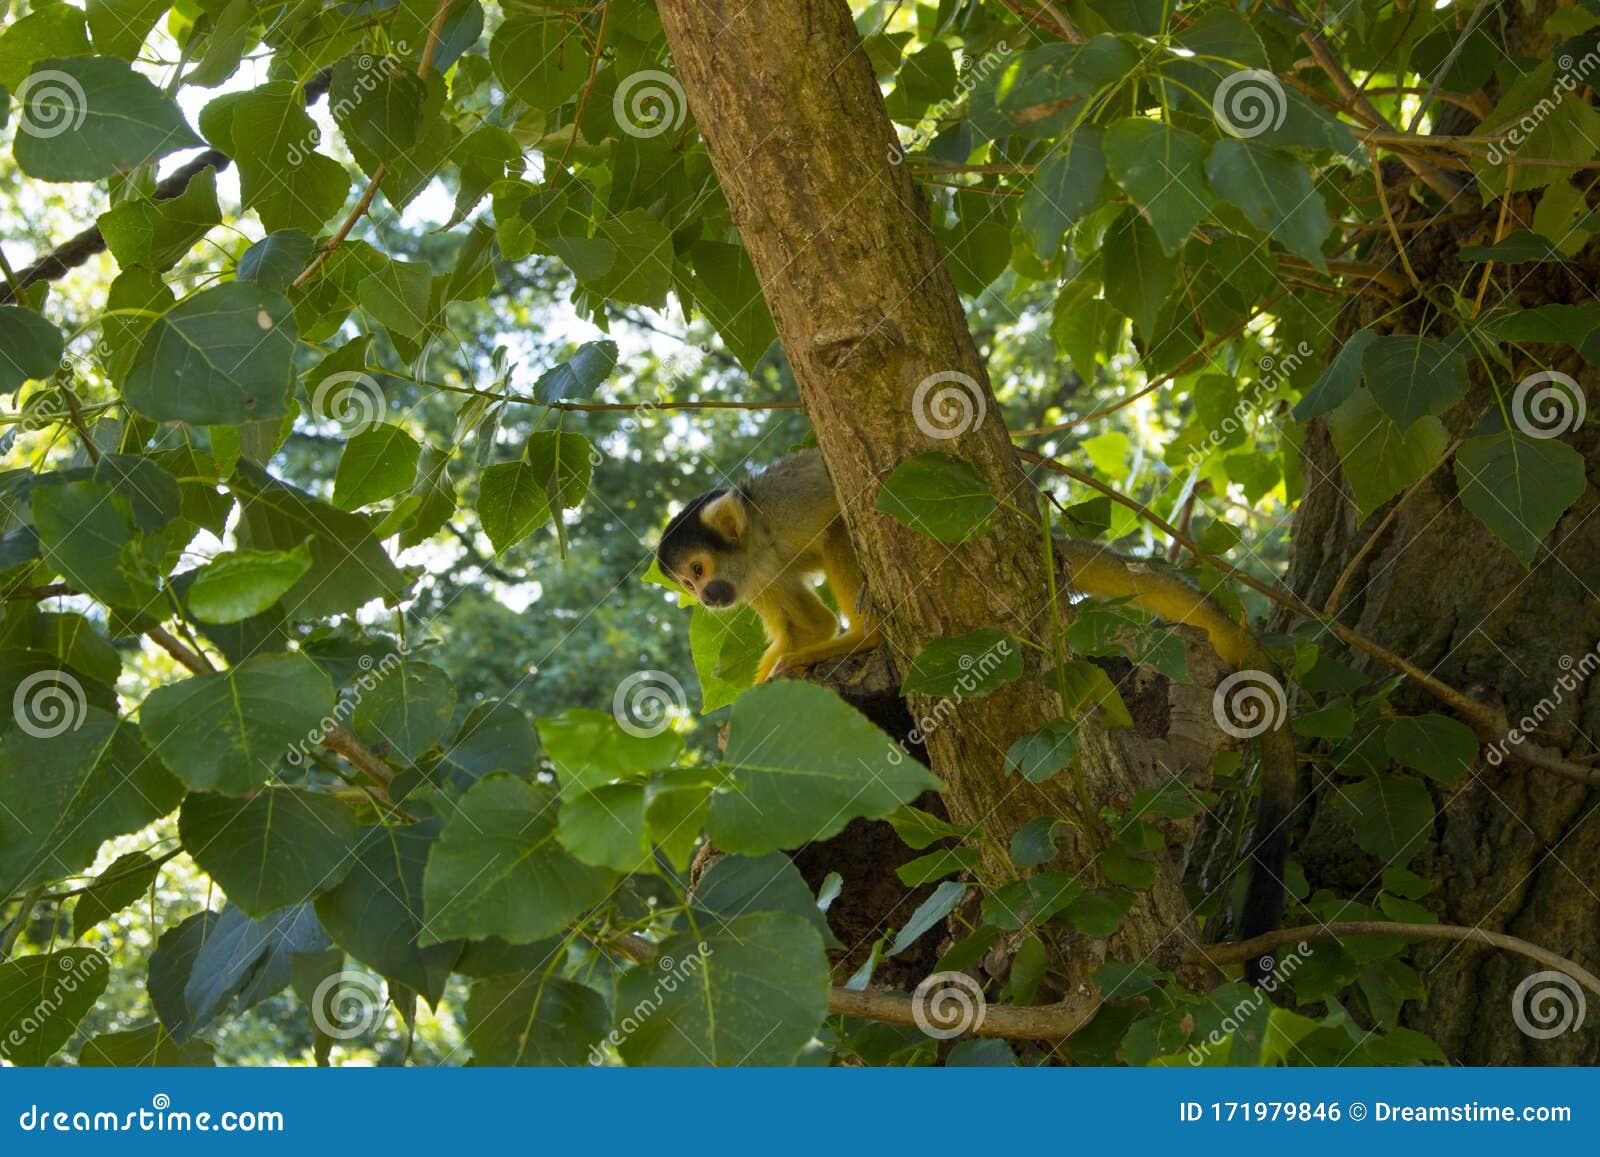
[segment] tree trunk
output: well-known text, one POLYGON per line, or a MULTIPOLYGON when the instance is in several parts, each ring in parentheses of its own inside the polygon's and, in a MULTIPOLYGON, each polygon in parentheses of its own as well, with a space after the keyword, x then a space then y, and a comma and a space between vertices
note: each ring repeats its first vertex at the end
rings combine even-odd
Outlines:
MULTIPOLYGON (((1040 529, 1019 512, 1034 510, 1035 494, 1020 471, 952 281, 945 270, 910 173, 898 163, 897 139, 846 4, 838 0, 660 0, 661 16, 686 93, 769 305, 862 562, 873 607, 884 615, 891 650, 900 670, 932 640, 996 626, 1035 644, 1049 639, 1050 611, 1040 529), (881 482, 904 459, 933 450, 970 462, 1012 510, 1002 509, 986 532, 952 548, 874 511, 881 482)), ((938 717, 925 697, 912 697, 913 716, 946 719, 927 736, 932 768, 947 786, 947 807, 958 822, 980 824, 998 848, 1028 819, 1047 812, 1073 822, 1078 805, 1067 775, 1038 787, 1004 774, 1004 756, 1012 740, 1060 716, 1060 700, 1031 675, 984 697, 948 704, 938 717)), ((1169 967, 1186 943, 1187 911, 1173 865, 1164 865, 1163 877, 1131 911, 1114 950, 1138 960, 1152 953, 1169 967)), ((1131 738, 1086 727, 1082 767, 1089 812, 1149 785, 1152 773, 1131 738)), ((1094 846, 1075 834, 1063 860, 1094 877, 1094 846)), ((1087 952, 1068 963, 1076 982, 1098 962, 1087 952)))

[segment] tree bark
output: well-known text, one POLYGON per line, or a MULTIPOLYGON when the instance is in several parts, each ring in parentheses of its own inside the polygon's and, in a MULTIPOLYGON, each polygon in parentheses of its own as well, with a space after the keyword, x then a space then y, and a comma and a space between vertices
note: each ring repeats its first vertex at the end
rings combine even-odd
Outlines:
MULTIPOLYGON (((1017 463, 955 289, 928 225, 925 207, 907 169, 896 163, 898 141, 847 6, 840 0, 660 0, 660 12, 679 75, 776 324, 865 571, 872 605, 884 616, 891 652, 900 669, 933 640, 995 626, 1032 643, 1048 642, 1051 615, 1040 529, 1020 512, 1033 510, 1036 496, 1017 463), (910 530, 874 509, 882 480, 904 459, 933 450, 968 461, 1006 504, 987 531, 954 548, 910 530), (972 420, 950 422, 931 400, 941 388, 959 390, 972 420)), ((1061 702, 1031 674, 987 696, 955 702, 927 739, 932 768, 947 786, 947 807, 956 821, 979 824, 999 848, 1034 815, 1054 814, 1075 825, 1062 859, 1093 879, 1097 845, 1076 826, 1079 798, 1066 776, 1038 786, 1004 774, 1004 756, 1012 740, 1060 716, 1061 702)), ((1112 951, 1178 968, 1189 919, 1174 865, 1167 864, 1159 882, 1135 904, 1112 951)), ((1090 812, 1149 785, 1153 771, 1125 736, 1085 727, 1083 787, 1090 812)), ((1098 946, 1068 961, 1075 979, 1084 980, 1097 962, 1098 946)), ((914 717, 932 716, 932 702, 912 696, 914 717)))

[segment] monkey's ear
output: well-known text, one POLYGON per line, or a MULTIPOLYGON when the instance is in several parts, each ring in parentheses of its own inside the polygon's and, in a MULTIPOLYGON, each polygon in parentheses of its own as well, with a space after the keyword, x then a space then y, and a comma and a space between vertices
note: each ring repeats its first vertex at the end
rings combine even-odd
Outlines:
POLYGON ((703 507, 702 516, 705 525, 735 544, 743 539, 748 524, 748 517, 742 497, 735 491, 730 491, 703 507))

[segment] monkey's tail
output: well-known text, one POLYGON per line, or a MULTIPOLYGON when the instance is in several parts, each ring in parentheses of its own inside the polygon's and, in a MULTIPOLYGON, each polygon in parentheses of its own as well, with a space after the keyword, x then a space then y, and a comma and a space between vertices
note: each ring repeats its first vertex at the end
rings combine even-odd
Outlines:
MULTIPOLYGON (((1292 736, 1286 718, 1258 738, 1258 749, 1261 765, 1260 788, 1254 828, 1246 858, 1250 865, 1250 874, 1237 928, 1241 939, 1247 940, 1279 928, 1285 909, 1285 873, 1290 819, 1296 802, 1297 772, 1292 736)), ((1251 984, 1262 985, 1275 969, 1275 961, 1269 952, 1244 962, 1244 975, 1251 984)))

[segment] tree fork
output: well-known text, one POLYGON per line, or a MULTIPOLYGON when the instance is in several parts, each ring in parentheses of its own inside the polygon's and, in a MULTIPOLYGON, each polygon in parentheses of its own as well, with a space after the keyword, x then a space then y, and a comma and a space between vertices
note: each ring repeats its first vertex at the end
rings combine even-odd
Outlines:
MULTIPOLYGON (((996 626, 1024 639, 1044 641, 1051 620, 1041 530, 1027 515, 1036 501, 1011 448, 959 298, 925 219, 927 213, 908 167, 891 162, 899 145, 848 9, 838 0, 660 0, 660 12, 676 66, 791 364, 895 657, 901 667, 933 640, 996 626), (1006 503, 985 533, 953 549, 874 512, 881 482, 902 460, 932 450, 968 461, 1006 503), (944 388, 960 389, 973 417, 952 436, 931 421, 930 396, 944 388)), ((962 701, 927 741, 933 769, 948 787, 947 805, 958 822, 979 824, 1001 848, 1023 822, 1042 812, 1063 817, 1077 836, 1063 854, 1068 865, 1093 874, 1096 843, 1084 834, 1066 777, 1038 786, 1005 775, 1004 755, 1012 740, 1059 716, 1060 700, 1035 679, 1022 679, 986 697, 962 701)), ((1187 918, 1174 867, 1164 863, 1162 879, 1136 904, 1119 936, 1119 952, 1138 958, 1163 948, 1176 959, 1175 931, 1187 918)), ((1085 794, 1094 808, 1139 789, 1147 773, 1114 736, 1088 725, 1082 762, 1085 794)), ((920 718, 932 704, 913 696, 912 711, 920 718)))

